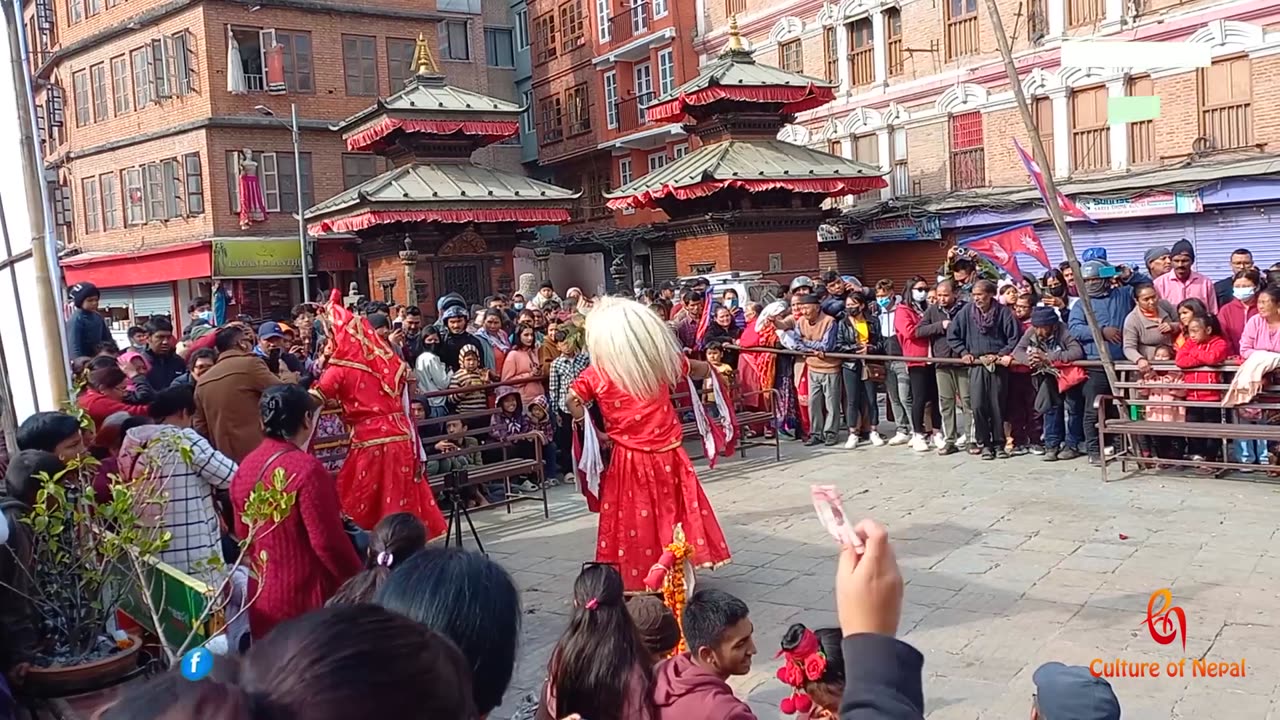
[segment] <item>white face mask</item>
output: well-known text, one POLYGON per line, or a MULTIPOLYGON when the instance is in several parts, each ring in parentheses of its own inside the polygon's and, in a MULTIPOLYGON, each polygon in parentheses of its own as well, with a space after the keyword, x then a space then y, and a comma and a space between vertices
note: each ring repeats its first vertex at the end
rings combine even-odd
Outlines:
POLYGON ((927 291, 916 289, 912 289, 912 297, 915 302, 924 302, 927 297, 927 291))

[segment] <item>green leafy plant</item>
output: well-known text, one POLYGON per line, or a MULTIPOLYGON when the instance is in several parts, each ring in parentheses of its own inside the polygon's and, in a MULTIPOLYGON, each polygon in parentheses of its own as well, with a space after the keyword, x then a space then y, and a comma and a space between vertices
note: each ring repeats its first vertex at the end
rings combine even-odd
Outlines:
MULTIPOLYGON (((38 639, 34 654, 37 667, 71 666, 99 659, 119 649, 108 629, 108 621, 126 596, 138 598, 156 628, 163 628, 168 596, 154 593, 156 574, 165 567, 159 559, 173 538, 162 522, 169 478, 160 470, 164 463, 141 462, 130 483, 112 474, 106 500, 96 500, 92 481, 99 467, 95 459, 74 460, 56 475, 41 474, 34 504, 21 521, 32 529, 32 566, 27 591, 7 585, 31 602, 38 619, 38 639)), ((205 598, 201 611, 190 617, 185 637, 174 638, 159 632, 161 644, 171 663, 205 637, 204 629, 230 623, 248 610, 257 595, 245 600, 226 618, 236 573, 261 573, 268 559, 264 552, 254 559, 247 556, 250 544, 275 528, 291 511, 297 499, 282 468, 251 490, 242 518, 248 529, 235 563, 228 566, 220 557, 212 557, 191 569, 205 598)), ((175 453, 189 464, 193 453, 179 433, 163 433, 152 440, 161 447, 149 447, 143 458, 175 453)))

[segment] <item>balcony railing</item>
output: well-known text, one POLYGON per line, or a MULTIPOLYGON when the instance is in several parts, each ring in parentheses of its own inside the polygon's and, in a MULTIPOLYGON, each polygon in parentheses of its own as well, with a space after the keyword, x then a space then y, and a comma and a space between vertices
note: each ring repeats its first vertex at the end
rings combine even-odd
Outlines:
POLYGON ((252 74, 246 73, 244 76, 246 84, 246 89, 251 92, 260 91, 265 90, 265 82, 264 75, 260 74, 252 74))
POLYGON ((626 7, 619 13, 610 18, 611 41, 618 44, 624 43, 637 36, 647 32, 650 26, 650 2, 643 0, 639 2, 626 2, 626 7))
POLYGON ((1213 141, 1213 149, 1217 150, 1248 147, 1253 144, 1251 103, 1245 103, 1203 109, 1201 113, 1201 134, 1213 141))
POLYGON ((869 46, 852 51, 849 55, 851 86, 858 87, 872 84, 875 80, 874 51, 874 46, 869 46))
POLYGON ((1072 132, 1072 171, 1091 172, 1110 170, 1110 139, 1108 126, 1099 128, 1076 130, 1072 132))
POLYGON ((544 131, 542 140, 543 144, 546 144, 559 141, 563 139, 564 135, 563 129, 559 127, 551 128, 544 131))
POLYGON ((979 28, 977 16, 976 14, 947 21, 946 34, 946 60, 953 60, 960 57, 979 53, 979 28))
POLYGON ((650 92, 617 101, 615 113, 618 118, 618 130, 622 133, 630 133, 650 124, 646 116, 645 107, 653 102, 656 94, 650 92))
POLYGON ((1130 165, 1136 166, 1155 163, 1156 159, 1153 126, 1153 121, 1128 123, 1128 131, 1129 157, 1130 165))
POLYGON ((952 151, 951 156, 951 185, 953 190, 980 188, 986 186, 985 173, 985 150, 981 147, 952 151))

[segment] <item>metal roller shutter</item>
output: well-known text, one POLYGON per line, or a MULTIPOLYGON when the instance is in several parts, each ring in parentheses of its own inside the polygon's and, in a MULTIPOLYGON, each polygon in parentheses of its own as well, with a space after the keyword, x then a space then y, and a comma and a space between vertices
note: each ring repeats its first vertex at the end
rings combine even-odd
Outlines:
POLYGON ((1209 209, 1194 216, 1194 243, 1196 250, 1196 270, 1215 279, 1230 275, 1230 253, 1239 247, 1249 249, 1255 253, 1255 263, 1263 269, 1280 259, 1276 249, 1276 238, 1280 236, 1280 206, 1261 207, 1250 206, 1215 210, 1209 209))
POLYGON ((818 266, 821 272, 833 269, 841 275, 852 275, 862 280, 862 268, 855 245, 850 245, 846 243, 823 243, 819 245, 818 257, 819 261, 818 266))
POLYGON ((936 241, 897 241, 854 245, 863 272, 858 276, 865 285, 872 287, 881 279, 888 278, 893 280, 896 288, 900 293, 908 278, 918 274, 932 283, 936 280, 938 268, 945 262, 948 244, 936 241))
POLYGON ((100 293, 99 308, 123 308, 131 306, 131 288, 116 288, 100 289, 100 293))
MULTIPOLYGON (((1124 264, 1140 269, 1145 269, 1144 256, 1147 249, 1157 246, 1169 246, 1183 238, 1191 239, 1194 235, 1195 214, 1158 216, 1128 220, 1113 220, 1093 224, 1081 222, 1069 223, 1069 229, 1077 254, 1091 247, 1106 247, 1108 260, 1113 264, 1124 264)), ((1034 226, 1054 268, 1065 259, 1061 239, 1051 223, 1045 222, 1034 226)), ((1017 258, 1023 272, 1039 277, 1046 271, 1035 259, 1020 254, 1017 258)), ((991 232, 1001 226, 986 226, 979 228, 966 228, 955 233, 957 243, 991 232)))
POLYGON ((653 243, 650 248, 650 259, 653 282, 655 286, 669 280, 675 280, 678 276, 675 245, 671 243, 653 243))
POLYGON ((170 283, 148 285, 132 287, 132 303, 135 317, 148 317, 158 315, 174 317, 174 303, 172 287, 170 283))

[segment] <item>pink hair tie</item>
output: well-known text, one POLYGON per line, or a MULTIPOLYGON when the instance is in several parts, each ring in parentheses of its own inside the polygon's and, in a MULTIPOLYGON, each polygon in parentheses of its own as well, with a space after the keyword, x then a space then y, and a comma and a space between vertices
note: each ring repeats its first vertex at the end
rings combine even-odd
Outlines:
POLYGON ((376 560, 377 565, 390 568, 394 560, 394 557, 392 553, 386 551, 382 551, 377 555, 376 560))
POLYGON ((599 603, 597 598, 591 598, 585 603, 585 608, 590 611, 594 611, 598 607, 599 603))

